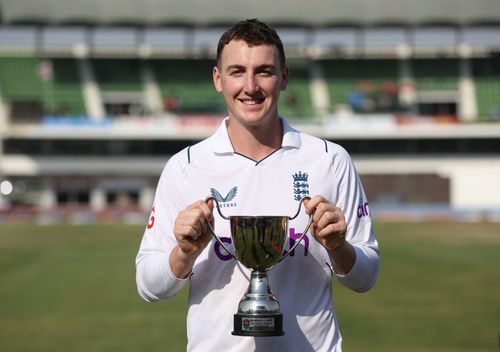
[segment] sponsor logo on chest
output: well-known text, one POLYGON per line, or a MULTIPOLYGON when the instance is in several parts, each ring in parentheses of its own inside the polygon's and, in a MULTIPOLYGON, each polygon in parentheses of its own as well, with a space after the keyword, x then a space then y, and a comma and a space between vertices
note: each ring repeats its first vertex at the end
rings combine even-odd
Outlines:
POLYGON ((214 188, 210 188, 210 192, 211 196, 215 198, 217 201, 220 207, 236 207, 237 205, 235 199, 237 195, 238 187, 234 186, 227 194, 225 197, 221 195, 221 193, 214 188))

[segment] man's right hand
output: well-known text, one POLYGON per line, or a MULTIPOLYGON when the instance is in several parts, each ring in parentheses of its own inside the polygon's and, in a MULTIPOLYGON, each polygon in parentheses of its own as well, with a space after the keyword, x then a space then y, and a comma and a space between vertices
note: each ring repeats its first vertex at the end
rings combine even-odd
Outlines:
POLYGON ((210 222, 213 227, 213 199, 207 202, 200 200, 190 205, 185 209, 179 213, 176 219, 174 229, 174 235, 179 245, 172 251, 170 258, 170 265, 173 272, 178 278, 183 278, 187 276, 191 270, 195 260, 205 247, 210 243, 212 236, 208 223, 210 222))

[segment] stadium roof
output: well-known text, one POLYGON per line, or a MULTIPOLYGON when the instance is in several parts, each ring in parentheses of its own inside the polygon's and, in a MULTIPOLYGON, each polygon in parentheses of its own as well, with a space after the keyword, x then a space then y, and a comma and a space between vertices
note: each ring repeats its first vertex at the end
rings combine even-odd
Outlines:
POLYGON ((232 0, 141 0, 0 0, 0 17, 3 24, 31 23, 54 24, 83 24, 110 25, 117 24, 158 25, 190 25, 199 26, 222 25, 233 23, 241 19, 257 17, 274 25, 324 26, 337 25, 383 25, 392 24, 415 25, 444 24, 465 25, 500 23, 500 0, 315 0, 301 1, 273 0, 255 0, 243 2, 232 0))

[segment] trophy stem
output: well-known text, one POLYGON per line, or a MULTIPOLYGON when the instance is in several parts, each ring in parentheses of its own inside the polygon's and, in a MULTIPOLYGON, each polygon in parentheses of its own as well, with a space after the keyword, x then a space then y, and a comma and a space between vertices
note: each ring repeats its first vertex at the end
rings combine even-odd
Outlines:
MULTIPOLYGON (((245 297, 251 298, 256 301, 262 300, 278 302, 277 301, 270 289, 267 274, 267 272, 263 271, 259 271, 253 270, 251 274, 250 284, 245 295, 245 297)), ((258 312, 261 307, 255 306, 250 308, 258 312)), ((279 313, 279 303, 274 308, 279 313)), ((270 307, 266 306, 266 311, 269 311, 270 307)))
POLYGON ((233 335, 246 336, 279 336, 284 335, 283 328, 282 315, 280 312, 279 303, 271 291, 268 283, 267 272, 254 270, 251 274, 250 284, 244 296, 239 304, 238 313, 234 315, 234 328, 233 335))

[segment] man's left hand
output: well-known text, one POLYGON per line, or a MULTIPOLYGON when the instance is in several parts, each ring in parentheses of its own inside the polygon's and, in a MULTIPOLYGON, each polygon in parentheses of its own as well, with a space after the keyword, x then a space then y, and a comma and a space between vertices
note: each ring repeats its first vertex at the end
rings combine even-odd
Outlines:
POLYGON ((307 215, 314 213, 311 226, 311 232, 315 239, 324 246, 327 251, 332 252, 339 247, 344 244, 347 227, 344 215, 341 209, 334 204, 323 197, 316 194, 311 200, 304 202, 307 215))

